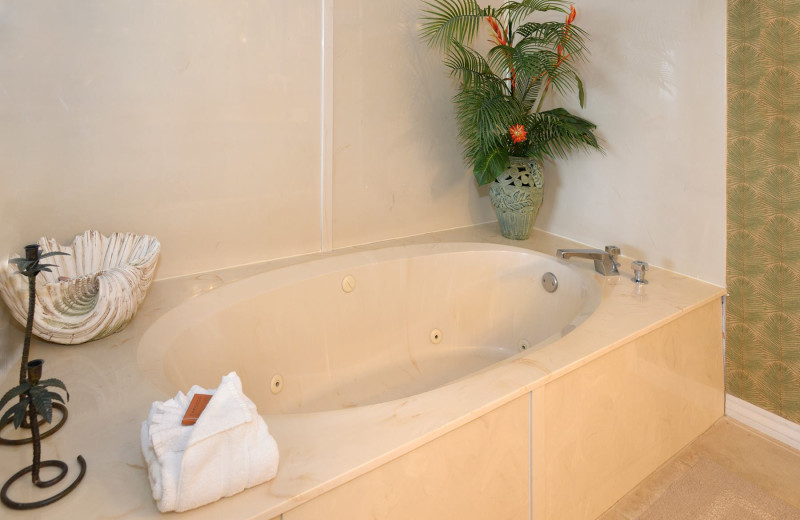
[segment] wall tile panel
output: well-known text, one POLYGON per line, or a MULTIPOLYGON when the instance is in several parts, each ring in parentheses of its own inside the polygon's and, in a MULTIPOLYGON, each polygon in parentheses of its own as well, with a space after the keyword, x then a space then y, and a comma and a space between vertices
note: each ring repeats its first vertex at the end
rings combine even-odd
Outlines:
POLYGON ((321 3, 317 0, 262 0, 254 2, 89 0, 79 4, 41 0, 12 0, 0 6, 0 151, 3 186, 0 203, 16 233, 3 252, 21 251, 21 246, 45 234, 66 242, 86 229, 148 233, 159 237, 164 248, 157 278, 162 278, 319 250, 320 76, 321 3))
POLYGON ((479 189, 462 160, 451 99, 456 90, 439 55, 420 41, 418 29, 422 3, 417 0, 382 2, 367 0, 336 0, 334 13, 333 74, 334 104, 333 149, 333 245, 339 247, 469 225, 496 220, 485 188, 479 189))

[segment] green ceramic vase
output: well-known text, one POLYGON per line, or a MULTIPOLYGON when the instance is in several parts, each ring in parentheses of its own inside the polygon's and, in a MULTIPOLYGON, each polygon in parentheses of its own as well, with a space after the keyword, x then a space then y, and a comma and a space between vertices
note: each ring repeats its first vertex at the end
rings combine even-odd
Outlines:
POLYGON ((503 236, 510 239, 525 240, 529 237, 543 200, 543 184, 542 165, 540 161, 531 158, 521 157, 510 157, 510 165, 490 186, 489 192, 491 201, 495 209, 503 236))

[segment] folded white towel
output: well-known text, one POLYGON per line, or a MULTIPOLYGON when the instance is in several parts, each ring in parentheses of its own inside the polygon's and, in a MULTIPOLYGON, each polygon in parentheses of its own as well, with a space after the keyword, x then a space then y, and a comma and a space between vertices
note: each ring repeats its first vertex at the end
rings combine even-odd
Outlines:
POLYGON ((222 378, 220 386, 215 390, 207 390, 194 385, 186 396, 180 392, 171 400, 153 403, 147 420, 142 423, 141 434, 142 451, 147 464, 153 497, 160 511, 186 511, 237 493, 276 477, 279 459, 277 445, 262 417, 258 415, 255 405, 242 392, 241 382, 234 371, 222 378), (205 393, 213 395, 194 426, 182 426, 181 421, 195 393, 205 393))

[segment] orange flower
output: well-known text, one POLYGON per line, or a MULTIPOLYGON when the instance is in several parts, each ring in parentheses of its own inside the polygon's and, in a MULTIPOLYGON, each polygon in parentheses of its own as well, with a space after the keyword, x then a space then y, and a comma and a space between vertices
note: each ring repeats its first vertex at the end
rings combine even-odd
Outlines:
MULTIPOLYGON (((505 30, 494 17, 489 16, 485 19, 490 25, 493 31, 492 37, 495 44, 500 45, 507 45, 508 41, 506 38, 505 30)), ((513 67, 509 63, 509 68, 512 92, 516 86, 516 75, 513 67)))
POLYGON ((527 133, 524 126, 521 124, 510 126, 509 131, 512 141, 516 144, 521 143, 525 141, 527 137, 527 133))
POLYGON ((497 20, 490 16, 485 18, 489 24, 494 32, 492 35, 494 42, 498 45, 506 45, 507 41, 505 37, 504 31, 497 20))
MULTIPOLYGON (((571 11, 567 16, 565 21, 564 38, 565 41, 569 39, 570 26, 575 19, 577 14, 576 10, 574 6, 570 6, 571 11)), ((562 62, 569 58, 569 54, 564 54, 564 47, 560 43, 557 47, 557 60, 554 69, 558 67, 562 62)), ((549 76, 547 82, 545 86, 546 91, 551 81, 549 76)))
MULTIPOLYGON (((570 8, 571 10, 569 15, 568 13, 565 23, 564 40, 569 40, 569 34, 570 26, 575 19, 577 13, 575 8, 572 5, 570 8)), ((557 47, 557 54, 558 58, 557 60, 556 67, 561 64, 561 62, 568 58, 568 55, 563 55, 563 47, 560 43, 557 47)))

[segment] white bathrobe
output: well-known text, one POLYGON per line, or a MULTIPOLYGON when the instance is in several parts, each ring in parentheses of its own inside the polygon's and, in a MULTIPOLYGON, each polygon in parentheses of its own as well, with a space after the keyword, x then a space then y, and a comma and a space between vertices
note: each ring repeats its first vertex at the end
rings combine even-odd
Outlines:
POLYGON ((217 390, 207 390, 195 385, 186 396, 180 392, 171 400, 153 403, 147 420, 142 423, 141 434, 142 452, 147 463, 153 496, 160 512, 189 510, 235 494, 276 477, 279 459, 277 445, 262 417, 258 415, 255 405, 242 392, 241 382, 234 371, 223 378, 217 390), (185 427, 180 423, 195 393, 207 393, 213 395, 195 425, 185 427))

